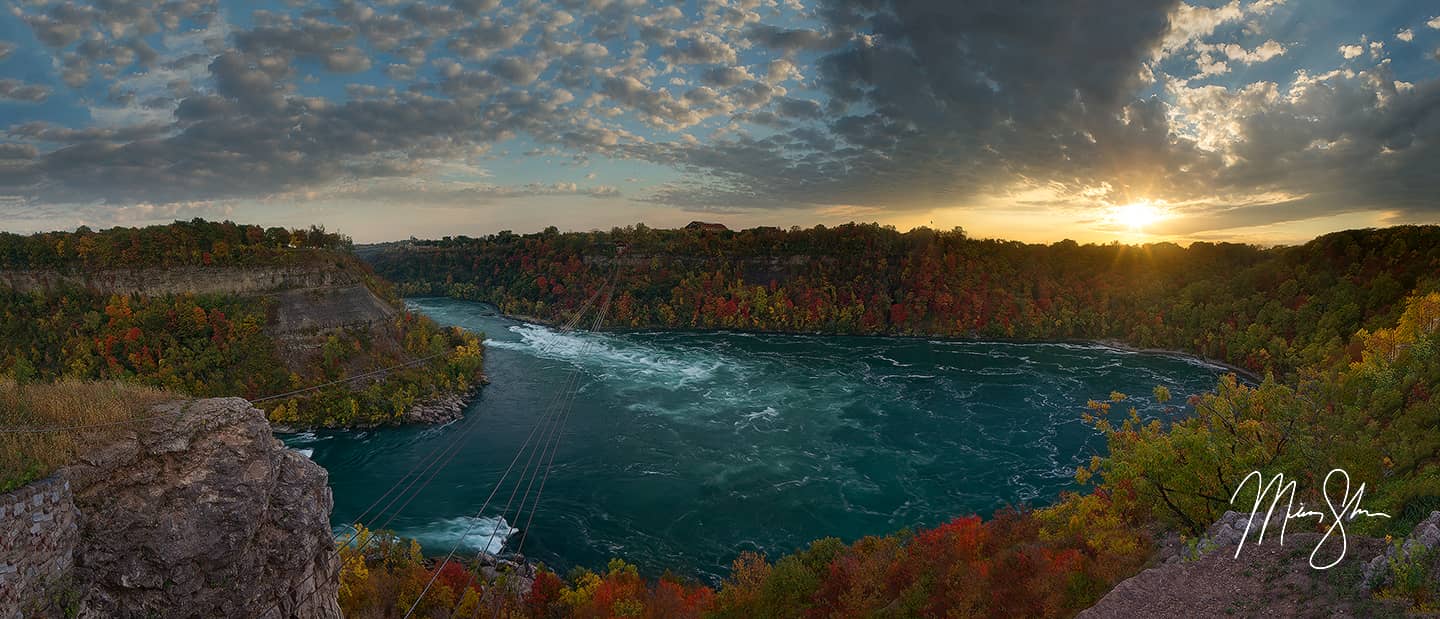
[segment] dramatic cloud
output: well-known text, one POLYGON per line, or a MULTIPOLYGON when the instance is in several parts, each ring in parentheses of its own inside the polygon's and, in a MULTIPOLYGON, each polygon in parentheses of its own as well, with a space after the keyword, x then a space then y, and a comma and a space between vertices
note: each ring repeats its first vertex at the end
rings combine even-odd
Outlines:
POLYGON ((1393 14, 1403 22, 1347 19, 1342 8, 1291 6, 1282 0, 1235 0, 1195 4, 1173 0, 1044 0, 1011 4, 923 0, 710 0, 682 5, 651 0, 402 2, 347 0, 331 3, 289 2, 260 11, 236 0, 173 0, 164 3, 27 0, 3 16, 13 41, 0 42, 0 124, 10 141, 0 149, 0 212, 56 221, 65 214, 116 221, 192 212, 268 212, 338 199, 382 209, 588 198, 646 209, 755 214, 853 212, 898 220, 933 211, 995 208, 1042 209, 1089 221, 1106 208, 1142 201, 1165 205, 1165 229, 1180 236, 1364 211, 1411 219, 1435 218, 1440 160, 1440 66, 1424 57, 1440 24, 1418 1, 1393 14), (1297 29, 1293 24, 1312 19, 1340 27, 1297 29))

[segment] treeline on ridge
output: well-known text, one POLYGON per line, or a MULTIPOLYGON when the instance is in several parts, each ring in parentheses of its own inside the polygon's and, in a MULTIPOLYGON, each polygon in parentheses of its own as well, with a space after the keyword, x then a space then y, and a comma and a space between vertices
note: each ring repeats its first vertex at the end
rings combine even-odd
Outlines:
POLYGON ((354 246, 349 236, 328 232, 321 226, 291 229, 195 219, 141 228, 118 227, 98 232, 81 225, 75 232, 53 232, 28 235, 0 232, 0 269, 87 268, 152 268, 156 267, 254 265, 299 262, 318 255, 304 250, 329 250, 347 252, 354 246))
POLYGON ((657 230, 638 225, 608 232, 509 234, 394 244, 366 252, 366 257, 406 295, 441 295, 492 302, 510 314, 558 320, 580 305, 604 280, 614 259, 622 260, 612 323, 631 328, 688 328, 967 337, 1118 340, 1134 346, 1184 350, 1256 371, 1288 371, 1342 355, 1356 329, 1393 324, 1409 294, 1440 289, 1440 226, 1414 226, 1332 233, 1300 246, 1267 249, 1230 243, 1081 245, 1068 241, 1045 245, 969 238, 960 230, 940 232, 922 228, 903 234, 885 226, 849 224, 831 228, 790 229, 760 228, 741 231, 657 230))
MULTIPOLYGON (((1331 468, 1347 469, 1355 484, 1367 483, 1364 508, 1393 515, 1347 523, 1350 533, 1402 538, 1440 505, 1440 283, 1440 226, 1411 226, 1328 234, 1300 246, 1265 249, 1236 244, 1036 245, 967 238, 962 232, 896 231, 871 224, 802 230, 697 231, 632 228, 593 233, 512 235, 420 241, 363 250, 406 294, 441 294, 496 303, 507 312, 559 320, 596 290, 615 259, 623 260, 615 314, 625 327, 711 328, 953 336, 1115 339, 1139 346, 1185 350, 1243 365, 1268 375, 1255 386, 1225 376, 1211 394, 1196 397, 1155 420, 1141 420, 1118 393, 1091 404, 1083 419, 1107 437, 1108 450, 1075 471, 1080 488, 1039 509, 1005 508, 986 520, 964 515, 937 526, 844 542, 827 538, 779 558, 742 554, 723 583, 713 588, 669 575, 649 581, 618 559, 603 571, 578 570, 564 578, 543 572, 524 597, 448 564, 438 576, 438 599, 421 604, 432 616, 462 616, 475 607, 529 616, 811 617, 816 616, 1072 616, 1151 561, 1158 538, 1179 533, 1199 553, 1198 536, 1231 506, 1227 499, 1249 470, 1298 480, 1297 502, 1324 505, 1322 482, 1331 468)), ((342 607, 355 616, 401 616, 437 567, 412 552, 411 559, 351 554, 342 573, 342 607)), ((1398 613, 1440 608, 1440 556, 1402 553, 1383 568, 1374 597, 1358 588, 1360 556, 1333 573, 1364 607, 1398 613)), ((1323 528, 1307 520, 1291 522, 1291 531, 1323 528)))
POLYGON ((316 350, 300 355, 283 352, 282 336, 272 329, 278 302, 270 294, 107 294, 69 285, 41 290, 18 290, 0 283, 0 374, 22 383, 62 380, 122 380, 198 397, 237 396, 252 399, 281 394, 432 356, 430 360, 370 378, 268 401, 262 404, 273 422, 295 427, 369 426, 401 422, 409 408, 439 394, 470 391, 482 380, 483 353, 479 336, 455 328, 443 328, 426 317, 405 310, 394 289, 349 252, 349 238, 316 228, 290 230, 197 220, 137 229, 43 233, 27 236, 0 233, 0 270, 71 269, 100 272, 107 268, 158 269, 204 266, 242 270, 252 266, 313 264, 353 272, 362 284, 396 311, 387 324, 332 329, 312 335, 316 350))

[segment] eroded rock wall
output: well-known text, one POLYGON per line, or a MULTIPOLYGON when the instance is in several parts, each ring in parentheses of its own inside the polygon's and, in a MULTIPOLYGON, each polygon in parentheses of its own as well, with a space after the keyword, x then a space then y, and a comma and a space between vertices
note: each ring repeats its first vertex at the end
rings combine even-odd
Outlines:
POLYGON ((68 547, 70 565, 60 577, 77 597, 81 617, 291 617, 338 618, 337 590, 338 564, 328 517, 333 503, 324 469, 276 441, 262 413, 241 398, 223 398, 172 403, 155 409, 155 417, 97 443, 81 460, 57 473, 67 486, 74 516, 68 540, 21 536, 22 543, 55 548, 50 559, 59 566, 68 547))

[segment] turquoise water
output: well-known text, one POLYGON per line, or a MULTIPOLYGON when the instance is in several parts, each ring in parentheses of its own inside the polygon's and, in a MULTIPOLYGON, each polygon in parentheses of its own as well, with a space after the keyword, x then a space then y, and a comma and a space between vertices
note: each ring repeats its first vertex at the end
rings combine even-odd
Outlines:
POLYGON ((923 339, 683 332, 568 334, 499 317, 486 305, 446 299, 418 299, 411 306, 441 322, 487 333, 487 371, 492 381, 462 420, 446 426, 298 435, 286 440, 329 470, 337 525, 349 522, 433 450, 462 435, 465 447, 389 525, 439 555, 459 541, 462 551, 499 550, 504 531, 494 507, 479 521, 471 520, 560 384, 578 368, 578 392, 538 511, 527 532, 523 554, 561 569, 576 565, 600 567, 611 557, 622 556, 652 574, 667 570, 708 580, 720 578, 739 551, 754 550, 777 556, 825 535, 845 539, 940 523, 954 516, 1021 502, 1044 505, 1073 484, 1073 469, 1103 447, 1103 440, 1079 421, 1086 402, 1122 390, 1146 417, 1163 413, 1149 396, 1155 385, 1166 385, 1182 408, 1187 395, 1210 390, 1222 369, 1186 357, 1132 352, 1084 344, 929 341, 923 339))

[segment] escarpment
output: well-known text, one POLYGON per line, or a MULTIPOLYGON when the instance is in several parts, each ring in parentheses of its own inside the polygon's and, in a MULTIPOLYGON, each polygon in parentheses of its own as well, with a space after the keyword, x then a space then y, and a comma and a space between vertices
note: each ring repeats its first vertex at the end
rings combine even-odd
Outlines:
POLYGON ((40 292, 75 288, 103 294, 158 296, 181 294, 259 296, 273 297, 277 302, 269 326, 274 332, 293 336, 319 330, 379 324, 394 316, 396 310, 367 287, 360 267, 345 257, 334 261, 316 260, 298 264, 208 267, 197 266, 107 269, 48 269, 0 270, 0 285, 24 292, 40 292))
POLYGON ((15 566, 0 582, 0 607, 6 616, 163 617, 340 617, 337 601, 338 562, 328 521, 333 502, 325 470, 274 439, 262 412, 237 397, 178 402, 157 407, 152 417, 105 436, 78 462, 61 469, 53 477, 0 497, 4 528, 23 527, 27 535, 0 539, 0 574, 15 566), (24 507, 17 511, 12 497, 23 499, 24 507))
POLYGON ((285 428, 370 426, 412 422, 445 422, 459 417, 484 380, 478 338, 408 313, 387 284, 347 251, 288 248, 242 262, 172 264, 157 258, 119 269, 91 263, 61 263, 47 267, 0 269, 0 300, 19 325, 32 324, 35 329, 15 329, 0 349, 0 372, 44 381, 67 377, 126 380, 148 384, 199 397, 234 395, 261 402, 270 420, 285 428))

